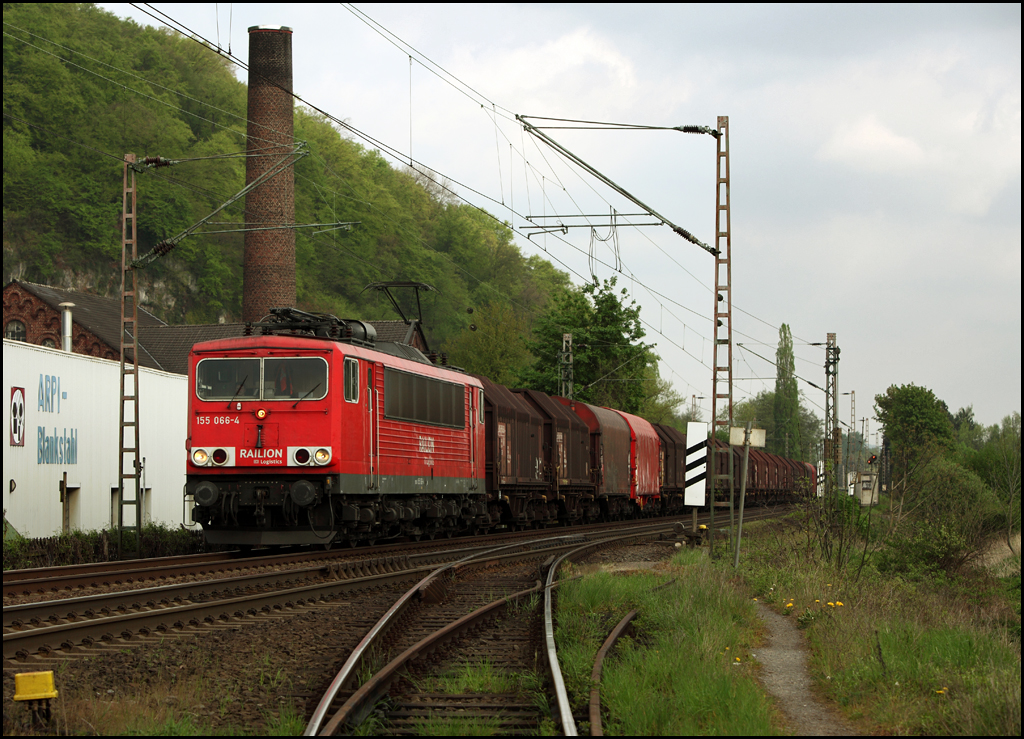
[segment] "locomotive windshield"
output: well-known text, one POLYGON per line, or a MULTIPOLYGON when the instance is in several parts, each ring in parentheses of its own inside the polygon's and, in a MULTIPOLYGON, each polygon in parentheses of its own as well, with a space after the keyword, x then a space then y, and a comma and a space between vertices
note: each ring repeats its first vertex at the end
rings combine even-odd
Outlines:
POLYGON ((197 365, 196 394, 202 400, 317 400, 325 397, 328 389, 327 364, 324 359, 317 357, 291 357, 287 358, 214 358, 201 360, 197 365))
POLYGON ((197 367, 196 390, 199 398, 205 400, 224 400, 229 401, 234 398, 250 400, 258 398, 260 383, 260 359, 246 358, 244 359, 210 359, 201 361, 197 367))

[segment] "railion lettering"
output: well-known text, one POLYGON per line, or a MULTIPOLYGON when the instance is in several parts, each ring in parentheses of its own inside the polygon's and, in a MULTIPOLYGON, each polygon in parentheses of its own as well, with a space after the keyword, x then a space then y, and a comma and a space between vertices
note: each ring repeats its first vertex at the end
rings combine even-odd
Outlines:
POLYGON ((280 449, 241 449, 239 455, 240 459, 283 459, 284 450, 280 449))

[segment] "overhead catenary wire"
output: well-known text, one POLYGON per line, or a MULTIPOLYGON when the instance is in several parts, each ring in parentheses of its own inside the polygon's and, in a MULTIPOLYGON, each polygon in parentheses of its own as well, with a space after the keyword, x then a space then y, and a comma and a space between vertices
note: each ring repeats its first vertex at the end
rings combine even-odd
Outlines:
MULTIPOLYGON (((555 258, 554 261, 558 262, 561 265, 573 274, 585 281, 589 281, 585 278, 581 275, 575 270, 571 269, 568 264, 563 261, 563 260, 555 258)), ((676 301, 670 301, 674 304, 681 307, 681 308, 691 312, 695 314, 696 315, 703 317, 700 313, 689 308, 676 301)), ((617 269, 621 270, 621 265, 607 265, 606 263, 602 262, 601 263, 606 265, 607 266, 611 269, 617 269)), ((529 168, 530 170, 534 169, 529 165, 529 161, 524 156, 524 168, 529 168)), ((479 195, 483 195, 484 194, 480 193, 472 188, 464 188, 479 195)), ((654 333, 661 334, 659 335, 664 335, 662 332, 652 327, 654 333)), ((485 281, 479 279, 474 277, 481 284, 486 284, 485 281)), ((499 106, 494 106, 496 107, 492 108, 492 112, 496 112, 497 111, 499 106)), ((491 119, 495 121, 495 125, 498 124, 496 120, 497 116, 496 115, 491 119)), ((461 183, 456 182, 456 184, 461 185, 459 186, 465 187, 466 186, 461 183)), ((493 202, 497 203, 498 202, 493 199, 489 198, 487 199, 493 202)), ((558 239, 564 243, 569 243, 562 239, 558 239)), ((747 315, 751 315, 752 317, 757 318, 756 316, 752 316, 752 314, 747 313, 747 315)), ((526 182, 528 185, 529 179, 527 177, 526 182)), ((761 321, 767 325, 772 326, 766 322, 765 322, 761 321)), ((191 30, 184 26, 181 27, 186 28, 186 30, 191 30)), ((503 177, 499 180, 503 183, 503 177)), ((569 244, 574 248, 578 248, 573 245, 569 244)), ((301 102, 307 102, 303 100, 302 100, 299 98, 301 102)), ((367 201, 360 201, 363 202, 369 204, 367 201)), ((216 122, 215 121, 215 125, 222 125, 220 124, 216 124, 216 122)), ((707 337, 703 337, 705 341, 707 337)), ((333 119, 333 117, 329 116, 328 117, 333 119)), ((503 201, 506 198, 502 197, 503 201)), ((630 275, 635 278, 635 275, 630 275)), ((691 358, 694 355, 690 354, 691 358)), ((169 20, 169 16, 164 16, 167 17, 169 20)), ((358 197, 354 199, 358 200, 358 197)), ((639 283, 642 285, 642 281, 639 283)), ((742 312, 746 313, 746 310, 742 312)), ((625 225, 630 225, 628 224, 622 224, 625 225)), ((563 185, 563 190, 565 189, 563 185)), ((548 254, 550 255, 548 256, 554 256, 552 255, 548 254)), ((414 159, 414 163, 416 163, 414 159)), ((460 197, 460 199, 464 199, 460 197)), ((662 297, 666 297, 668 296, 664 296, 662 297)), ((756 320, 760 320, 762 319, 758 319, 756 320)), ((685 328, 685 324, 683 324, 684 326, 685 328)), ((117 158, 120 159, 120 157, 117 158)), ((467 274, 469 274, 468 271, 467 274)), ((322 112, 324 111, 319 111, 322 112)))
MULTIPOLYGON (((311 107, 332 120, 357 134, 371 142, 382 146, 382 143, 371 137, 368 137, 353 127, 344 122, 339 120, 325 111, 320 109, 315 106, 311 106, 311 107)), ((486 198, 497 205, 499 202, 489 197, 478 191, 473 188, 467 188, 472 192, 486 198)), ((194 36, 201 38, 201 36, 182 24, 178 24, 183 28, 187 30, 194 36)), ((499 151, 499 182, 502 183, 502 191, 503 189, 503 177, 501 177, 500 168, 500 148, 499 151)), ((296 97, 296 99, 308 105, 311 105, 300 96, 292 94, 296 97)), ((234 60, 243 68, 248 69, 247 65, 246 65, 239 60, 234 60)), ((499 106, 492 102, 491 104, 492 106, 492 111, 496 113, 496 111, 499 106)), ((392 149, 389 153, 401 159, 401 157, 398 157, 398 153, 393 150, 392 149)), ((506 205, 504 201, 505 199, 503 193, 501 199, 500 205, 506 205)), ((168 21, 172 21, 171 17, 165 14, 161 13, 168 21)), ((412 158, 410 153, 409 160, 412 163, 420 163, 412 158)), ((494 120, 496 131, 497 133, 498 128, 496 124, 496 119, 492 118, 494 120)), ((459 183, 456 181, 461 187, 465 187, 464 183, 459 183)), ((515 213, 514 208, 509 207, 511 212, 515 213)), ((571 271, 578 276, 581 276, 573 270, 571 271)), ((565 266, 565 263, 560 260, 558 261, 565 266)), ((564 187, 563 185, 563 191, 567 192, 564 187)), ((439 67, 440 69, 439 65, 434 65, 439 67)), ((390 149, 390 147, 386 147, 386 148, 390 149)), ((690 128, 695 128, 693 127, 687 127, 690 128)), ((489 100, 486 102, 491 102, 489 100)), ((680 307, 685 307, 684 305, 680 307)), ((693 131, 696 132, 698 131, 693 131)), ((511 141, 510 144, 511 146, 511 141)), ((457 194, 456 195, 458 198, 457 194)), ((492 214, 487 214, 490 215, 492 214)))
MULTIPOLYGON (((341 120, 306 100, 296 93, 289 91, 296 99, 305 104, 310 106, 313 110, 331 120, 340 126, 360 137, 378 146, 388 154, 399 161, 404 161, 405 157, 403 156, 395 149, 381 141, 355 128, 346 122, 341 120)), ((457 180, 449 178, 453 182, 465 188, 484 199, 497 205, 508 207, 505 203, 500 203, 484 193, 457 180)), ((206 41, 201 35, 190 29, 182 24, 178 24, 171 17, 160 11, 157 11, 167 19, 189 33, 192 39, 198 41, 206 41)), ((459 194, 450 188, 446 188, 458 198, 473 207, 477 208, 489 217, 498 220, 496 216, 463 199, 459 194)), ((560 264, 579 277, 584 281, 590 281, 576 270, 572 269, 562 260, 556 259, 560 264)), ((244 69, 248 70, 248 66, 239 59, 231 57, 232 61, 236 62, 244 69)), ((579 248, 564 241, 559 238, 560 241, 570 247, 579 251, 579 248)), ((410 161, 425 167, 424 164, 410 157, 410 161)), ((212 45, 207 41, 206 47, 212 49, 212 45)), ((664 336, 652 327, 651 328, 654 332, 664 336)), ((606 266, 610 266, 600 260, 597 261, 606 266)), ((665 337, 671 343, 676 343, 665 337)), ((676 303, 682 307, 686 307, 680 304, 676 303)), ((223 53, 221 50, 217 53, 223 53)), ((497 110, 497 104, 494 109, 497 110)))
MULTIPOLYGON (((496 114, 499 109, 507 113, 512 113, 507 109, 500 107, 493 101, 467 85, 454 75, 448 72, 440 65, 434 62, 410 45, 403 41, 396 35, 389 31, 380 24, 372 19, 366 14, 351 6, 349 11, 358 16, 362 16, 362 19, 369 25, 373 26, 382 36, 394 39, 391 43, 401 49, 400 44, 413 52, 425 61, 424 67, 429 66, 441 71, 439 72, 433 72, 440 78, 444 80, 475 102, 482 104, 485 103, 492 105, 492 110, 496 114), (455 80, 454 84, 451 80, 455 80)), ((385 146, 380 142, 373 138, 368 136, 362 132, 330 115, 296 95, 295 98, 310 106, 322 114, 327 115, 330 119, 343 126, 357 135, 387 150, 401 161, 404 157, 398 156, 398 153, 385 146)), ((602 125, 612 125, 627 126, 631 128, 670 128, 674 130, 682 130, 693 133, 711 133, 712 129, 705 127, 693 126, 671 127, 636 126, 629 124, 609 124, 602 122, 587 122, 602 125)), ((473 188, 467 187, 465 184, 452 179, 453 182, 475 194, 480 196, 496 204, 505 205, 503 195, 500 203, 496 200, 473 188)), ((191 29, 179 23, 178 25, 197 38, 202 38, 200 35, 191 29)), ((248 69, 247 65, 233 57, 231 57, 233 61, 243 68, 248 69)), ((178 23, 166 15, 156 10, 169 22, 178 23)), ((752 317, 757 318, 748 312, 740 308, 743 313, 752 317)), ((559 119, 562 120, 576 122, 577 119, 559 119)), ((544 118, 544 120, 560 120, 554 119, 544 118)), ((503 178, 499 177, 499 181, 503 183, 503 178)), ((772 324, 762 321, 767 325, 771 326, 772 324)), ((680 233, 686 239, 686 234, 680 233)), ((403 49, 403 53, 410 53, 403 49)), ((414 161, 410 156, 410 161, 414 161)), ((464 199, 456 194, 460 199, 464 199)), ((706 245, 700 244, 706 248, 706 245)), ((565 191, 564 185, 562 190, 565 191)))

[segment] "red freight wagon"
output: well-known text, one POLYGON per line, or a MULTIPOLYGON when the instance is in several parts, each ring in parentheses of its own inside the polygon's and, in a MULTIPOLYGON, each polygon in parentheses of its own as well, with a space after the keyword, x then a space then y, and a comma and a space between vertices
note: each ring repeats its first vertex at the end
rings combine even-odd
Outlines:
POLYGON ((614 518, 629 515, 631 508, 631 471, 630 467, 632 435, 628 424, 619 412, 556 396, 552 398, 570 409, 585 422, 590 431, 590 464, 592 476, 603 515, 614 518))
POLYGON ((642 510, 648 503, 658 500, 660 495, 660 452, 661 444, 658 434, 651 423, 637 416, 621 411, 615 411, 627 421, 631 434, 630 457, 630 498, 637 500, 642 510))

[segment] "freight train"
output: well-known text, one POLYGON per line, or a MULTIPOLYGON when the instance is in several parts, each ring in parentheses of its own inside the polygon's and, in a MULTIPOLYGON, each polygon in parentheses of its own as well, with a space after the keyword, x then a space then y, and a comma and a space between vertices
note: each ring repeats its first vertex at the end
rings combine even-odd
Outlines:
MULTIPOLYGON (((514 390, 431 360, 409 345, 377 341, 373 327, 364 322, 277 308, 269 318, 247 326, 244 336, 195 344, 190 355, 186 495, 193 502, 192 519, 203 526, 207 542, 245 547, 291 545, 354 545, 388 539, 449 537, 458 534, 684 512, 687 439, 673 427, 654 424, 631 414, 529 390, 514 390)), ((814 484, 812 466, 753 451, 747 489, 753 497, 784 493, 814 484)), ((716 466, 725 472, 728 455, 718 453, 716 466)))

